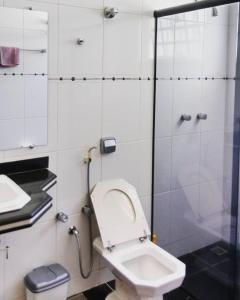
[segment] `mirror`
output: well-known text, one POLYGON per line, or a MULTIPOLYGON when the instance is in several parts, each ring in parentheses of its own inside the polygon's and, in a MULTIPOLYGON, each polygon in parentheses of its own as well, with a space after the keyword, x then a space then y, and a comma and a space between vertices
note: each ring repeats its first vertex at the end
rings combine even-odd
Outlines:
POLYGON ((0 8, 0 108, 0 150, 17 149, 17 148, 28 147, 32 148, 39 145, 47 145, 47 114, 48 102, 47 104, 48 80, 47 70, 48 64, 48 13, 36 11, 10 8, 0 8))

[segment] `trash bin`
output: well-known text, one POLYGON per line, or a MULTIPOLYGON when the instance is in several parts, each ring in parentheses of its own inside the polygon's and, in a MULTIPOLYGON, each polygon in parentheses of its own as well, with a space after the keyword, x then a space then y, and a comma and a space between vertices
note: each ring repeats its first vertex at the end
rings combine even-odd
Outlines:
POLYGON ((66 300, 68 292, 68 283, 70 279, 70 276, 68 272, 65 268, 58 264, 53 264, 48 266, 44 266, 34 269, 32 272, 25 276, 24 280, 26 288, 27 300, 66 300))

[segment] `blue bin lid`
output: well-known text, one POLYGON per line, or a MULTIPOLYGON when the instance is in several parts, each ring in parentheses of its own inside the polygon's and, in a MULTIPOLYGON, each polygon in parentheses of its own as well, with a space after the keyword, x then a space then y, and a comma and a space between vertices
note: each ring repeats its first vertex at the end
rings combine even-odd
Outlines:
POLYGON ((42 266, 35 269, 27 275, 25 276, 24 281, 26 286, 31 292, 36 293, 40 293, 46 291, 63 284, 69 281, 70 280, 70 276, 68 272, 64 267, 59 264, 51 264, 53 265, 46 266, 42 266))

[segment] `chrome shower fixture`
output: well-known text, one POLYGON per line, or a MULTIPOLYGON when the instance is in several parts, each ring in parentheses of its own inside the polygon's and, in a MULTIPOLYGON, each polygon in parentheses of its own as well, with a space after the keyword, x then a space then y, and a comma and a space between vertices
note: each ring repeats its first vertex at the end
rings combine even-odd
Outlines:
POLYGON ((111 18, 115 17, 118 13, 119 12, 117 8, 106 7, 104 10, 104 14, 105 18, 111 19, 111 18))
POLYGON ((217 7, 213 7, 212 10, 212 15, 213 17, 217 17, 218 15, 218 11, 217 7))

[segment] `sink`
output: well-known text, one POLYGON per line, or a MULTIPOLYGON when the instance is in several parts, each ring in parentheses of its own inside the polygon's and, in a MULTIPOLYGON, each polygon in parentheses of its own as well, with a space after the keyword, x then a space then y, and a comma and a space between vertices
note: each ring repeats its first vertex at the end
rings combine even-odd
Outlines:
POLYGON ((31 197, 27 194, 13 181, 8 177, 5 175, 0 175, 0 214, 12 211, 19 210, 25 206, 31 199, 31 197))

